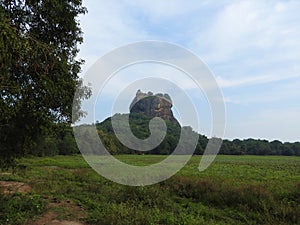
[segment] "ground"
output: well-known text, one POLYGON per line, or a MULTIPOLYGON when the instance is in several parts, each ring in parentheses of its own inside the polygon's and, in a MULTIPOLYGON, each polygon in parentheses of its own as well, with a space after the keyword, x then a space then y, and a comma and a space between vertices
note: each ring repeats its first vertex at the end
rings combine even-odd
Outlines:
MULTIPOLYGON (((84 223, 80 222, 85 216, 83 209, 69 201, 59 200, 52 198, 47 200, 50 202, 45 212, 34 219, 30 219, 25 225, 84 225, 84 223), (58 212, 58 209, 68 216, 74 220, 60 220, 61 212, 58 212)), ((27 184, 22 182, 10 181, 0 181, 0 189, 2 194, 8 195, 16 193, 20 193, 25 194, 31 191, 32 188, 27 184)), ((6 173, 0 173, 0 175, 5 176, 12 175, 12 173, 6 173)))
MULTIPOLYGON (((22 182, 6 181, 0 181, 0 185, 1 191, 5 194, 11 194, 16 192, 25 193, 29 192, 31 189, 32 188, 28 185, 22 182)), ((3 176, 3 173, 2 174, 3 176)))
MULTIPOLYGON (((201 156, 192 157, 190 162, 174 176, 167 180, 158 184, 142 187, 131 187, 117 184, 104 178, 91 169, 81 156, 76 156, 34 157, 23 158, 19 161, 27 171, 19 171, 15 174, 7 173, 0 173, 0 191, 0 225, 56 225, 62 225, 133 224, 239 224, 300 224, 300 157, 268 156, 218 156, 213 164, 202 173, 198 169, 201 156)), ((167 156, 147 155, 123 155, 115 157, 127 163, 141 166, 158 162, 162 160, 167 156)))
POLYGON ((53 200, 52 201, 49 205, 48 204, 47 211, 39 217, 33 221, 29 221, 28 225, 84 225, 81 221, 84 217, 84 211, 73 203, 65 201, 61 201, 53 200), (69 214, 72 219, 74 220, 60 220, 60 215, 57 211, 57 209, 63 209, 65 214, 69 214))

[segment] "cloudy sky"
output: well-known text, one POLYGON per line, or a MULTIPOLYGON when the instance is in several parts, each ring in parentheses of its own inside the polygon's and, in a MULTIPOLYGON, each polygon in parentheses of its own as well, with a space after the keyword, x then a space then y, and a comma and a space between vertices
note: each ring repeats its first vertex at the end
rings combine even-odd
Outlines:
MULTIPOLYGON (((225 138, 231 139, 238 138, 255 138, 272 140, 277 139, 283 141, 300 141, 300 135, 300 5, 300 1, 277 0, 225 1, 210 0, 196 1, 167 0, 161 1, 157 0, 123 1, 85 0, 84 4, 88 9, 88 14, 79 18, 84 34, 84 42, 80 47, 79 57, 85 59, 86 63, 81 76, 85 75, 88 70, 100 57, 114 49, 133 42, 149 40, 156 40, 170 42, 188 49, 198 56, 210 69, 223 93, 226 109, 226 125, 225 138)), ((120 72, 108 81, 103 90, 103 95, 99 97, 95 110, 96 119, 100 121, 106 118, 111 112, 110 106, 119 92, 134 81, 153 74, 158 77, 163 74, 167 77, 180 77, 179 73, 162 65, 147 65, 137 65, 120 72)), ((211 113, 204 94, 189 85, 185 85, 182 79, 177 84, 188 93, 197 109, 200 125, 200 132, 211 137, 211 113)))

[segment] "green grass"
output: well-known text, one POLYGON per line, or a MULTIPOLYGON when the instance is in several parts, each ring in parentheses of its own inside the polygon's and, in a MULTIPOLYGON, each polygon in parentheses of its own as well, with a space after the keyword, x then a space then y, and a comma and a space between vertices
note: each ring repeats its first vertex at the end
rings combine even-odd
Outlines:
MULTIPOLYGON (((4 209, 7 205, 12 206, 9 211, 0 212, 0 224, 22 224, 29 217, 41 213, 49 197, 62 200, 68 200, 83 208, 86 213, 85 223, 90 224, 300 224, 300 157, 268 156, 218 156, 212 165, 202 173, 198 171, 200 156, 192 157, 189 163, 173 177, 159 184, 143 187, 130 187, 117 184, 102 177, 92 170, 82 157, 78 156, 61 156, 37 158, 33 157, 21 159, 21 163, 26 166, 26 173, 18 173, 14 175, 0 175, 0 180, 14 180, 26 182, 32 187, 32 191, 14 200, 15 196, 2 196, 1 203, 4 209), (10 222, 14 215, 18 215, 18 221, 14 223, 10 222), (23 209, 22 204, 27 205, 27 211, 23 209), (14 203, 22 206, 13 208, 14 203), (1 218, 9 218, 8 222, 1 218), (36 204, 41 208, 36 210, 36 204)), ((165 156, 149 155, 121 155, 116 157, 122 161, 136 165, 147 165, 162 161, 165 156)))

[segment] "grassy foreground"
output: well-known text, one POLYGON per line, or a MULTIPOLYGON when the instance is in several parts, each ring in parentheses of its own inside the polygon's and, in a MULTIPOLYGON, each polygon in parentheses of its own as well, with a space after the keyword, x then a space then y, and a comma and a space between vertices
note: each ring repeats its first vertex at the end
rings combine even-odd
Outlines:
MULTIPOLYGON (((0 224, 29 224, 41 214, 49 210, 48 205, 54 201, 70 202, 84 211, 84 217, 79 219, 85 224, 300 224, 300 157, 268 156, 218 156, 213 164, 204 172, 197 171, 201 156, 192 157, 190 161, 181 171, 171 178, 159 184, 143 187, 132 187, 116 184, 102 177, 92 170, 80 155, 75 156, 33 157, 21 159, 22 168, 15 174, 0 174, 0 180, 9 180, 25 182, 33 189, 28 193, 0 194, 0 224)), ((116 157, 129 164, 144 165, 161 161, 165 156, 143 155, 122 155, 116 157)), ((76 214, 66 206, 60 206, 53 208, 61 219, 76 218, 76 214)))

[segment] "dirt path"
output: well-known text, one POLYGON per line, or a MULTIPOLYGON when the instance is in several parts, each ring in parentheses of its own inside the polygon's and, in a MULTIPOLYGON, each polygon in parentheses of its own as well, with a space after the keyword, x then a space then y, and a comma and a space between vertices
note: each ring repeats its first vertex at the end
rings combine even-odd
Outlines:
POLYGON ((84 223, 80 222, 85 217, 85 213, 83 209, 73 203, 69 201, 62 200, 52 199, 47 208, 47 209, 46 213, 45 213, 33 221, 27 224, 28 225, 84 225, 84 223))
POLYGON ((48 212, 44 214, 32 223, 28 223, 27 225, 84 225, 83 223, 75 221, 59 220, 56 219, 58 215, 56 213, 52 212, 48 212))
MULTIPOLYGON (((75 204, 69 201, 63 200, 58 200, 54 198, 49 198, 49 205, 48 205, 45 213, 33 220, 28 221, 26 225, 85 225, 81 222, 85 216, 84 210, 75 204)), ((31 191, 31 187, 25 183, 21 182, 9 181, 0 181, 0 191, 5 194, 12 194, 17 192, 24 193, 31 191)))

